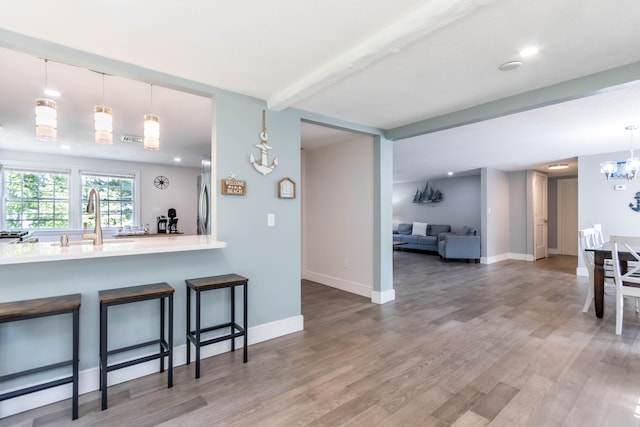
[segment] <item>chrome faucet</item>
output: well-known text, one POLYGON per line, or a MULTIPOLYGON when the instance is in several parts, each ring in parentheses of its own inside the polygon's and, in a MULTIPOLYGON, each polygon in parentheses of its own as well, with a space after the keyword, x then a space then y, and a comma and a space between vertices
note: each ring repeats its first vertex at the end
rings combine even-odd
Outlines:
POLYGON ((87 213, 95 213, 95 225, 93 233, 87 233, 87 225, 88 224, 84 223, 83 239, 89 239, 93 240, 94 245, 103 245, 103 238, 101 226, 100 209, 100 202, 99 193, 96 188, 92 188, 89 194, 87 208, 87 213))

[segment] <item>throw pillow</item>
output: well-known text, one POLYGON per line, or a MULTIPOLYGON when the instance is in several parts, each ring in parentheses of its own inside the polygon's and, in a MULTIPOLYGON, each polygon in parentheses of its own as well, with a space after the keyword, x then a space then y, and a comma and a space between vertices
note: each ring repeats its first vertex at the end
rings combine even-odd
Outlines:
POLYGON ((401 223, 399 225, 398 223, 398 228, 397 230, 399 235, 411 235, 412 225, 413 224, 409 224, 401 223))
POLYGON ((427 225, 429 225, 427 223, 413 222, 412 233, 412 235, 421 236, 426 236, 427 225))

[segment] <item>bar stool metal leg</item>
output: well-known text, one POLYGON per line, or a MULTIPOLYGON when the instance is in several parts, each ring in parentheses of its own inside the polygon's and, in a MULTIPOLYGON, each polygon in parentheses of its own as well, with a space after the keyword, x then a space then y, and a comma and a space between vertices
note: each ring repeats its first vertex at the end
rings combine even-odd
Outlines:
MULTIPOLYGON (((231 295, 230 299, 231 309, 231 317, 230 334, 234 334, 235 330, 234 328, 235 320, 235 288, 233 285, 231 288, 230 286, 231 295)), ((235 338, 231 338, 231 351, 235 351, 235 338)))
POLYGON ((243 292, 243 321, 244 335, 243 362, 247 364, 248 358, 248 351, 247 353, 248 347, 248 286, 246 282, 243 286, 244 291, 243 292))
POLYGON ((101 381, 100 379, 101 387, 101 409, 103 410, 107 409, 107 387, 108 389, 107 380, 107 352, 108 344, 107 333, 108 311, 108 306, 105 304, 100 304, 100 365, 101 381))
POLYGON ((196 379, 200 379, 200 359, 201 353, 200 355, 201 332, 201 292, 198 290, 196 290, 196 341, 195 345, 196 355, 196 379))
POLYGON ((191 291, 187 286, 186 293, 186 336, 187 338, 186 343, 187 347, 186 358, 186 364, 190 366, 191 360, 191 342, 190 338, 191 334, 191 291))
POLYGON ((73 376, 72 385, 72 419, 74 420, 78 418, 78 394, 79 364, 79 310, 73 310, 73 353, 72 378, 73 376))
POLYGON ((173 384, 173 330, 173 306, 174 302, 173 297, 173 293, 169 297, 169 323, 168 342, 168 367, 169 365, 168 374, 168 388, 172 388, 173 384))

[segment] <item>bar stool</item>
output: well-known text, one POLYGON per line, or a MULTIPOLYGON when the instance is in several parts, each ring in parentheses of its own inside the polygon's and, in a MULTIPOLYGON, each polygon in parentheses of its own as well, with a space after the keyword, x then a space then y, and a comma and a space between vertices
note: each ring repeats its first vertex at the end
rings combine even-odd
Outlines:
POLYGON ((100 388, 102 392, 102 410, 107 409, 107 376, 108 372, 157 359, 160 359, 160 372, 164 372, 164 357, 168 357, 168 389, 173 386, 173 302, 174 288, 164 282, 159 283, 99 291, 100 309, 100 388), (160 299, 160 339, 110 350, 108 348, 108 308, 112 306, 149 300, 160 299), (108 366, 108 356, 148 346, 159 344, 159 349, 158 353, 137 358, 108 366), (165 299, 168 299, 168 338, 165 340, 165 299))
MULTIPOLYGON (((0 395, 1 401, 62 385, 72 383, 72 420, 78 419, 78 374, 79 352, 79 310, 81 303, 81 293, 59 296, 11 302, 0 303, 0 324, 42 317, 72 313, 72 326, 73 330, 72 347, 72 360, 64 361, 30 369, 6 375, 0 377, 0 382, 6 381, 41 372, 68 366, 72 366, 72 375, 67 377, 5 393, 0 395)), ((8 345, 7 342, 1 345, 8 345)))
POLYGON ((195 345, 196 379, 200 378, 200 347, 231 339, 231 351, 235 351, 235 337, 244 337, 243 346, 243 362, 247 364, 247 347, 248 279, 236 274, 223 275, 189 279, 185 280, 186 286, 186 315, 187 351, 187 365, 191 363, 190 352, 191 343, 195 345), (231 306, 231 317, 230 322, 203 328, 201 326, 201 293, 205 291, 230 288, 231 292, 230 302, 231 306), (235 318, 235 290, 236 286, 243 286, 243 327, 237 324, 235 318), (231 333, 205 340, 200 339, 202 334, 208 332, 229 327, 231 333), (191 291, 195 291, 196 299, 195 330, 191 330, 191 291))

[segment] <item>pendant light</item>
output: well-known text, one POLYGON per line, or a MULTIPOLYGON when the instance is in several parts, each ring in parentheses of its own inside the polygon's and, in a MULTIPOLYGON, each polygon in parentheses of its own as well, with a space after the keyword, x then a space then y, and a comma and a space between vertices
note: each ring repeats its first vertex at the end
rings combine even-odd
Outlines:
POLYGON ((112 109, 104 104, 104 80, 105 76, 102 72, 102 104, 94 106, 95 132, 95 142, 101 144, 113 144, 112 127, 112 109))
POLYGON ((636 178, 640 169, 640 159, 634 156, 634 144, 633 131, 638 127, 634 125, 629 125, 625 129, 630 131, 631 147, 630 152, 630 156, 627 160, 625 166, 625 174, 628 180, 632 180, 636 178))
POLYGON ((605 176, 608 181, 617 172, 616 178, 617 177, 625 176, 629 181, 634 179, 640 174, 640 159, 634 156, 634 139, 633 132, 638 126, 634 125, 630 125, 625 127, 626 130, 630 131, 630 139, 631 143, 630 152, 630 156, 624 164, 624 171, 618 171, 618 162, 609 161, 600 164, 601 171, 605 176))
MULTIPOLYGON (((57 138, 57 106, 55 101, 47 98, 36 98, 35 115, 36 138, 43 141, 55 141, 57 138)), ((48 79, 47 68, 48 60, 45 58, 45 90, 47 90, 48 79)))
MULTIPOLYGON (((159 150, 159 135, 160 129, 159 116, 152 114, 145 114, 144 117, 144 141, 143 139, 144 148, 151 150, 159 150)), ((150 106, 152 109, 153 99, 153 85, 151 85, 151 93, 150 106)))

